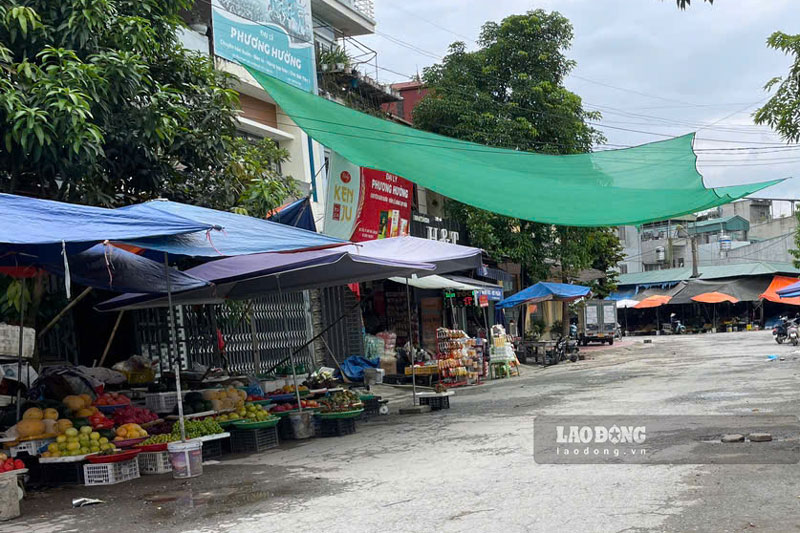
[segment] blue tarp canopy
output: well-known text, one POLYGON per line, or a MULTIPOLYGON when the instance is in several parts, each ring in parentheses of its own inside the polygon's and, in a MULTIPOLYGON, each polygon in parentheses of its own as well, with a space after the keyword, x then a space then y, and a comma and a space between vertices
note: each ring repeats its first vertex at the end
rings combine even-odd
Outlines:
POLYGON ((590 288, 585 286, 546 282, 539 282, 499 302, 495 307, 504 308, 508 308, 527 303, 534 303, 551 300, 562 301, 572 301, 586 296, 590 294, 590 288))
POLYGON ((800 282, 795 283, 785 287, 776 291, 778 295, 782 298, 791 298, 800 296, 800 282))
POLYGON ((135 240, 150 237, 162 238, 199 232, 200 238, 205 238, 205 232, 214 225, 203 221, 187 219, 175 214, 163 211, 139 212, 71 204, 0 193, 0 256, 24 254, 40 263, 63 261, 62 249, 66 248, 68 255, 77 253, 105 240, 116 241, 135 240))
POLYGON ((192 220, 198 223, 223 227, 223 231, 175 237, 136 239, 124 239, 124 242, 151 251, 145 255, 152 254, 153 250, 174 255, 215 258, 259 253, 293 251, 337 246, 346 242, 339 239, 274 222, 228 212, 163 200, 155 200, 146 203, 120 208, 116 211, 127 213, 134 213, 141 216, 173 215, 192 220))
MULTIPOLYGON (((71 281, 87 287, 118 292, 163 293, 167 292, 167 285, 164 264, 134 254, 107 244, 98 244, 89 249, 69 257, 69 272, 71 281)), ((176 292, 202 288, 211 285, 208 281, 198 278, 170 267, 169 272, 171 290, 176 292)), ((44 269, 52 273, 64 276, 65 272, 63 262, 44 265, 44 269)))
POLYGON ((607 300, 620 301, 625 300, 629 300, 633 299, 636 295, 636 290, 626 290, 622 291, 613 292, 605 299, 607 300))
MULTIPOLYGON (((68 256, 70 281, 87 287, 118 292, 165 293, 167 288, 164 264, 107 244, 97 244, 87 250, 68 256)), ((11 254, 0 258, 0 267, 35 267, 63 277, 66 273, 63 259, 53 262, 41 262, 36 258, 23 254, 11 254)), ((198 278, 170 267, 170 283, 172 291, 183 291, 201 288, 210 285, 208 281, 198 278)))
POLYGON ((315 232, 317 231, 311 206, 310 199, 306 197, 278 208, 267 220, 315 232))

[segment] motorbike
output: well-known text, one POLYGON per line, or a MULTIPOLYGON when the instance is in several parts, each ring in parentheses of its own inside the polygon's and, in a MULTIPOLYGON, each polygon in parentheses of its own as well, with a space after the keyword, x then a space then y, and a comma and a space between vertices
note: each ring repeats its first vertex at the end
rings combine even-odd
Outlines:
POLYGON ((798 343, 800 343, 800 339, 798 337, 798 324, 796 320, 794 321, 790 321, 787 327, 787 336, 789 340, 793 346, 798 346, 798 343))
POLYGON ((553 352, 555 362, 556 361, 565 361, 568 357, 571 362, 576 362, 579 358, 579 348, 577 340, 562 336, 557 340, 553 352))
POLYGON ((670 327, 672 334, 686 334, 686 326, 681 323, 680 319, 677 318, 675 313, 670 314, 670 327))
POLYGON ((773 328, 772 333, 775 339, 778 344, 783 344, 787 340, 788 336, 788 329, 790 321, 787 316, 782 316, 779 323, 773 328))

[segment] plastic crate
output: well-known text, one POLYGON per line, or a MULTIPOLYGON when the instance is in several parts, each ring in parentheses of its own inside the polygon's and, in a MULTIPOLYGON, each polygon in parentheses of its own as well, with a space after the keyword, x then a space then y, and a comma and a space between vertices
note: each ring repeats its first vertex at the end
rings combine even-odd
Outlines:
POLYGON ((84 475, 82 462, 76 462, 72 463, 55 463, 41 464, 39 470, 39 482, 44 485, 51 486, 58 486, 64 484, 84 484, 84 475))
POLYGON ((223 452, 223 447, 222 445, 223 439, 218 439, 216 440, 209 440, 203 442, 202 451, 202 457, 204 461, 222 456, 223 452))
POLYGON ((140 477, 138 458, 134 458, 127 461, 94 464, 88 463, 83 466, 84 478, 84 484, 87 486, 106 485, 110 485, 132 480, 140 477))
POLYGON ((259 452, 279 446, 279 437, 277 427, 264 428, 244 430, 236 430, 231 433, 231 449, 233 453, 248 453, 259 452))
POLYGON ((177 397, 175 392, 168 392, 164 393, 147 393, 145 399, 145 405, 147 409, 159 414, 171 414, 177 404, 177 397))
POLYGON ((139 472, 143 475, 168 473, 172 471, 172 467, 168 451, 163 451, 159 452, 142 452, 137 457, 139 464, 139 472))
POLYGON ((282 417, 277 426, 280 440, 290 440, 294 438, 294 432, 292 426, 291 421, 288 416, 282 417))
POLYGON ((429 405, 432 411, 446 409, 450 408, 449 400, 449 396, 443 396, 437 397, 419 397, 419 405, 429 405))
POLYGON ((372 416, 377 416, 379 413, 381 402, 380 397, 374 397, 366 399, 362 399, 362 403, 364 404, 364 411, 361 417, 363 420, 372 416))
POLYGON ((11 447, 8 455, 13 458, 17 457, 21 453, 26 453, 32 456, 37 456, 40 454, 40 450, 51 443, 55 442, 56 439, 50 438, 48 439, 43 439, 24 441, 15 446, 11 447))
POLYGON ((318 437, 335 437, 353 434, 356 432, 356 418, 336 419, 322 419, 316 416, 315 421, 315 435, 318 437))

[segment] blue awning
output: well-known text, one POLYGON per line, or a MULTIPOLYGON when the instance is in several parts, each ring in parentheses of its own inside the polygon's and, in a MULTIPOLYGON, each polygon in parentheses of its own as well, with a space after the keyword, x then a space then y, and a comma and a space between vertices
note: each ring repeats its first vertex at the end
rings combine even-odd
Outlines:
POLYGON ((775 292, 782 298, 792 298, 800 296, 800 282, 798 282, 787 286, 775 292))
POLYGON ((539 282, 532 286, 525 289, 498 303, 497 306, 501 308, 508 308, 527 303, 534 303, 551 300, 564 301, 573 301, 590 294, 590 288, 585 286, 546 282, 539 282))
POLYGON ((0 256, 23 254, 36 259, 39 263, 63 261, 62 250, 66 249, 68 254, 77 253, 105 240, 122 241, 153 237, 163 238, 199 232, 198 239, 205 239, 205 231, 214 228, 212 223, 184 218, 179 215, 162 211, 138 212, 71 204, 7 194, 0 194, 0 256))
POLYGON ((606 299, 609 300, 617 301, 633 299, 636 295, 637 290, 627 290, 623 291, 612 292, 606 299))
POLYGON ((324 248, 341 245, 346 242, 339 239, 274 222, 228 212, 163 200, 157 200, 118 209, 119 212, 133 213, 143 216, 162 214, 175 215, 198 222, 222 227, 223 231, 213 232, 208 235, 203 234, 174 237, 142 239, 125 239, 125 243, 140 247, 151 251, 167 252, 172 255, 216 258, 270 252, 277 252, 324 248))
POLYGON ((306 197, 278 208, 267 220, 315 232, 317 231, 311 206, 310 199, 306 197))

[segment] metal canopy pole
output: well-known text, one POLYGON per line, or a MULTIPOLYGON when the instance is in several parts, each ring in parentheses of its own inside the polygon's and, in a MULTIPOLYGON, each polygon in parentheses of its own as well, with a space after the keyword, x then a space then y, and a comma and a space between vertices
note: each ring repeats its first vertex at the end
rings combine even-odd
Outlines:
MULTIPOLYGON (((292 372, 292 376, 298 408, 302 412, 301 400, 299 391, 294 360, 294 354, 291 350, 291 348, 287 346, 290 351, 289 360, 292 372)), ((289 334, 289 329, 288 320, 285 312, 282 312, 284 326, 284 330, 287 336, 287 344, 288 346, 289 334)), ((276 282, 280 301, 283 302, 283 295, 280 283, 280 275, 276 275, 276 282)))
POLYGON ((176 330, 172 296, 172 290, 168 259, 168 253, 164 252, 164 266, 166 278, 168 303, 168 314, 169 318, 172 350, 174 355, 173 366, 175 371, 176 381, 176 389, 181 441, 185 443, 186 439, 184 416, 182 400, 180 372, 180 359, 178 353, 177 337, 176 330))
POLYGON ((409 355, 412 367, 412 405, 416 405, 417 401, 415 363, 412 328, 411 308, 409 278, 406 278, 407 313, 408 317, 408 333, 409 355))
MULTIPOLYGON (((22 287, 20 293, 20 318, 19 337, 18 354, 17 377, 16 415, 17 421, 21 420, 21 401, 22 379, 22 368, 23 350, 24 328, 25 306, 25 288, 26 290, 24 279, 20 280, 20 282, 22 287)), ((30 386, 30 382, 28 381, 26 389, 30 386)))

